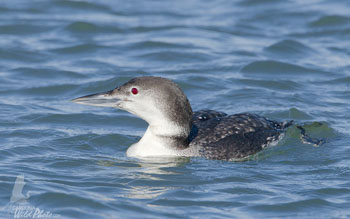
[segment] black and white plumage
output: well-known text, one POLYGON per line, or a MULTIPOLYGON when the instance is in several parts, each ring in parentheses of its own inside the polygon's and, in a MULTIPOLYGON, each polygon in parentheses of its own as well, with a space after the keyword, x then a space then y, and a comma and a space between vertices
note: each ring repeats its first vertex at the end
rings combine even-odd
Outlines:
POLYGON ((136 143, 129 147, 127 151, 127 156, 138 157, 161 156, 199 156, 211 159, 228 160, 235 160, 245 158, 260 151, 267 146, 280 139, 286 128, 292 124, 292 122, 286 122, 280 123, 255 114, 247 113, 228 115, 224 113, 211 110, 204 110, 193 113, 189 102, 186 96, 180 88, 173 82, 167 79, 159 77, 140 77, 133 79, 121 86, 109 91, 77 98, 72 101, 76 103, 97 106, 113 107, 125 110, 138 116, 145 120, 149 125, 143 137, 136 143))
POLYGON ((198 133, 190 143, 190 145, 200 145, 200 155, 207 158, 214 159, 226 160, 241 159, 258 152, 270 144, 279 140, 286 127, 290 126, 292 122, 281 123, 264 118, 255 114, 245 113, 230 115, 221 112, 206 110, 203 111, 195 112, 193 118, 193 124, 198 129, 198 133))

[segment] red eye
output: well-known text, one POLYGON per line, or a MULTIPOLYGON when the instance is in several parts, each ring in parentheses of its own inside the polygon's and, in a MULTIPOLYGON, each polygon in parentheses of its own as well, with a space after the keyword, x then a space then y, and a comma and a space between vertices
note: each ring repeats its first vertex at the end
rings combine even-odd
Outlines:
POLYGON ((134 95, 138 94, 138 89, 136 88, 132 88, 131 91, 133 95, 134 93, 134 95))

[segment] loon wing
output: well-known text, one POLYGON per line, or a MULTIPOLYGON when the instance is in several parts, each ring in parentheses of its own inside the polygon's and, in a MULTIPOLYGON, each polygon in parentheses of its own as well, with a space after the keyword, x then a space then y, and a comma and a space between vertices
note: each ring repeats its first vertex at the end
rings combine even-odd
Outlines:
POLYGON ((211 159, 230 160, 237 159, 241 159, 260 151, 270 143, 279 139, 285 128, 289 126, 292 123, 281 123, 267 119, 258 115, 246 113, 230 115, 230 116, 224 115, 220 116, 219 111, 214 113, 208 113, 213 117, 206 120, 200 120, 194 123, 194 124, 198 130, 196 135, 191 142, 190 145, 195 145, 200 147, 199 152, 201 156, 211 159))
POLYGON ((206 121, 210 119, 222 117, 227 116, 227 114, 219 111, 209 110, 202 110, 194 112, 192 118, 192 122, 196 124, 201 122, 206 121))

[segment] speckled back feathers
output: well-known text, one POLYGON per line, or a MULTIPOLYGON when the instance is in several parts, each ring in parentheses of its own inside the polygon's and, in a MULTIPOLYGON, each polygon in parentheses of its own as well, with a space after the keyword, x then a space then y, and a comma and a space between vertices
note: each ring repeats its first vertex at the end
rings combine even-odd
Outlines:
POLYGON ((189 147, 198 147, 200 155, 207 158, 213 159, 228 160, 241 159, 257 152, 261 150, 272 142, 278 140, 284 129, 292 123, 279 123, 254 114, 246 113, 230 115, 220 112, 209 110, 202 110, 193 114, 193 121, 194 129, 197 129, 196 135, 190 143, 189 147))

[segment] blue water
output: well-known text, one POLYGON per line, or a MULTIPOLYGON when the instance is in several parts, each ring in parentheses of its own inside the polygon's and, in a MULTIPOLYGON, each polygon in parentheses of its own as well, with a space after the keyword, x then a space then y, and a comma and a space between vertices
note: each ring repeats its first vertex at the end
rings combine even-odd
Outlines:
POLYGON ((70 1, 62 0, 42 1, 0 1, 0 218, 32 218, 40 216, 48 218, 248 218, 350 218, 350 208, 350 2, 346 0, 263 0, 210 1, 198 0, 160 1, 70 1), (188 96, 194 110, 211 109, 223 111, 227 113, 252 112, 278 120, 294 120, 305 127, 310 136, 325 139, 326 143, 318 147, 301 143, 299 130, 292 126, 278 145, 263 151, 244 162, 217 161, 200 158, 149 159, 143 160, 125 157, 127 147, 139 140, 147 126, 145 122, 126 112, 114 109, 71 104, 70 99, 87 94, 109 90, 135 77, 144 75, 162 76, 173 80, 180 85, 188 96))

